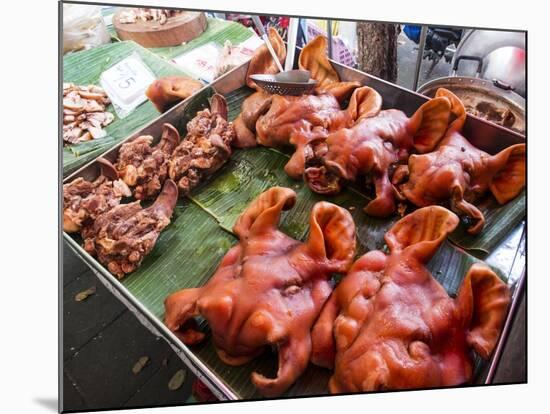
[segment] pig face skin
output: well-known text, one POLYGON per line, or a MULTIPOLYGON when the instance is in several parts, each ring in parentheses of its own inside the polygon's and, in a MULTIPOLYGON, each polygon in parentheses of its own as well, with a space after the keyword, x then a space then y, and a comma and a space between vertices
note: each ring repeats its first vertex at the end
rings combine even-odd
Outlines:
POLYGON ((436 204, 448 204, 452 210, 461 216, 468 225, 468 233, 477 234, 483 229, 485 221, 484 215, 473 203, 490 190, 500 204, 504 204, 518 195, 525 185, 525 144, 517 144, 509 147, 494 155, 487 154, 472 145, 458 131, 450 131, 441 142, 435 151, 426 154, 410 156, 408 167, 401 177, 396 176, 394 180, 402 196, 417 206, 424 206, 436 204), (405 182, 399 184, 400 180, 405 182))
POLYGON ((204 287, 175 292, 166 299, 165 323, 185 344, 193 344, 203 339, 204 334, 188 326, 189 319, 200 314, 208 321, 219 356, 228 365, 242 365, 265 351, 266 346, 276 346, 279 356, 279 368, 276 378, 268 378, 253 372, 252 381, 264 396, 276 396, 287 390, 308 365, 311 349, 310 330, 332 289, 330 278, 331 272, 345 272, 351 264, 355 250, 355 228, 350 214, 345 210, 330 203, 320 202, 315 205, 310 218, 311 230, 309 239, 304 243, 293 239, 276 228, 281 211, 293 207, 297 196, 291 189, 274 187, 260 195, 245 211, 234 226, 234 231, 241 241, 228 251, 214 275, 204 287))
POLYGON ((473 366, 471 351, 475 349, 481 357, 488 358, 496 344, 510 299, 509 289, 489 267, 475 263, 467 273, 456 298, 451 298, 425 267, 447 235, 458 223, 458 217, 442 207, 433 206, 420 209, 400 220, 385 236, 390 250, 389 256, 380 251, 371 251, 357 260, 325 306, 312 332, 313 344, 312 361, 319 365, 334 368, 334 373, 329 383, 330 392, 334 393, 405 389, 459 385, 471 381, 473 366))
POLYGON ((382 99, 376 91, 368 87, 362 87, 355 92, 362 97, 357 98, 361 108, 354 124, 348 128, 341 128, 329 134, 325 139, 311 140, 309 147, 305 149, 306 167, 304 177, 312 191, 323 194, 335 194, 340 192, 344 183, 364 180, 367 185, 373 184, 375 188, 375 198, 364 208, 367 214, 378 217, 388 217, 396 211, 396 200, 390 179, 394 170, 400 165, 405 163, 412 151, 423 152, 433 149, 437 143, 444 135, 453 114, 454 96, 444 89, 439 90, 435 98, 425 103, 409 118, 401 111, 393 109, 379 111, 382 99), (378 111, 369 111, 376 104, 378 111))

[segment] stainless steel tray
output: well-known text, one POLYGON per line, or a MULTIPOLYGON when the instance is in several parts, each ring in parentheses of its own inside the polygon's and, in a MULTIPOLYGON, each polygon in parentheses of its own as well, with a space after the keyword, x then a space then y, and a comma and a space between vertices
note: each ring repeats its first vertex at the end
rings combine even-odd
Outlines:
MULTIPOLYGON (((101 281, 132 311, 138 316, 139 320, 155 334, 163 337, 171 346, 193 373, 206 384, 220 400, 237 400, 240 396, 215 374, 156 317, 118 280, 90 255, 67 233, 63 233, 63 237, 71 247, 95 273, 101 281)), ((508 280, 513 292, 513 299, 503 332, 493 356, 480 382, 490 383, 499 360, 502 349, 508 334, 515 310, 523 289, 525 277, 525 224, 522 223, 510 232, 508 236, 485 260, 488 264, 495 265, 508 276, 508 280)), ((226 94, 245 85, 245 78, 248 62, 229 72, 153 121, 101 156, 115 162, 120 147, 123 143, 145 134, 156 137, 160 136, 162 124, 167 122, 177 126, 186 108, 193 100, 196 95, 203 93, 209 88, 213 88, 217 93, 226 94)), ((419 94, 345 66, 332 62, 342 80, 355 80, 374 88, 382 95, 384 107, 399 109, 410 115, 429 98, 419 94)), ((524 141, 526 137, 478 118, 468 115, 464 130, 464 134, 473 144, 489 153, 495 153, 510 145, 524 141)), ((97 161, 93 160, 64 179, 63 183, 70 182, 79 176, 92 181, 99 175, 99 168, 97 161)))

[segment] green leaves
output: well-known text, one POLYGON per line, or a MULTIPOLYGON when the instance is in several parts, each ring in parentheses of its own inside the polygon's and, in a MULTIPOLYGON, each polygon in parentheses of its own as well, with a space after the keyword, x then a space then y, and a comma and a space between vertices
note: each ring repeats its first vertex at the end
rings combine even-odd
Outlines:
POLYGON ((177 370, 170 380, 168 384, 168 386, 169 390, 174 391, 180 389, 181 387, 184 383, 187 375, 186 376, 186 371, 183 369, 177 370))
MULTIPOLYGON (((102 72, 135 52, 139 54, 144 63, 148 66, 157 78, 170 75, 187 75, 183 70, 156 55, 132 41, 125 41, 104 45, 90 50, 73 53, 65 56, 63 60, 63 81, 83 85, 94 84, 99 86, 99 79, 102 72)), ((151 103, 147 101, 136 108, 134 112, 122 120, 117 117, 111 104, 106 109, 115 115, 114 121, 105 128, 107 136, 100 139, 65 147, 63 151, 63 175, 70 173, 112 147, 152 120, 160 115, 151 103)))
MULTIPOLYGON (((362 193, 360 188, 349 188, 334 197, 321 196, 310 191, 303 181, 291 180, 282 169, 288 160, 288 156, 279 151, 262 147, 235 151, 228 163, 209 180, 194 191, 188 199, 179 200, 170 224, 161 234, 154 248, 139 269, 122 280, 123 284, 138 301, 162 321, 164 314, 164 299, 170 294, 180 289, 202 286, 210 279, 228 249, 237 243, 237 239, 231 232, 236 219, 255 197, 273 185, 292 188, 297 194, 296 206, 282 215, 281 227, 287 234, 304 241, 309 230, 309 215, 314 204, 324 199, 348 209, 354 218, 358 243, 358 256, 368 251, 385 248, 384 233, 400 218, 378 219, 367 216, 362 210, 368 201, 368 196, 362 193)), ((502 239, 525 216, 525 193, 515 200, 503 207, 490 202, 482 208, 487 218, 486 228, 480 236, 472 237, 458 230, 438 251, 428 266, 433 275, 451 295, 455 294, 470 266, 479 260, 456 245, 484 252, 492 252, 502 239)), ((189 348, 201 361, 239 396, 246 399, 261 398, 249 378, 254 370, 268 376, 275 376, 277 371, 277 356, 270 349, 247 364, 237 367, 226 366, 219 358, 213 345, 207 323, 203 320, 198 323, 206 335, 205 342, 189 348)), ((311 365, 285 395, 292 396, 326 394, 330 371, 311 365)), ((234 118, 240 109, 241 102, 251 92, 246 87, 227 95, 230 117, 234 118)), ((193 101, 184 119, 194 115, 194 111, 204 106, 211 91, 193 101)), ((184 381, 179 373, 171 383, 174 388, 184 381)), ((477 358, 475 371, 477 376, 485 365, 477 358)), ((187 122, 182 120, 179 128, 187 122)))
POLYGON ((74 299, 76 300, 74 301, 80 302, 84 301, 89 297, 95 294, 96 292, 96 288, 97 287, 93 286, 89 288, 76 294, 74 299))

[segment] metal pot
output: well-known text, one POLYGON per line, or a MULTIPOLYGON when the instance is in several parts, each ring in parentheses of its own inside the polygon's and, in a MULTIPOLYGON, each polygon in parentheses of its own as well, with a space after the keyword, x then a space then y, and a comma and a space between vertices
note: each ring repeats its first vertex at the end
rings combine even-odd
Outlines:
POLYGON ((439 88, 446 88, 458 96, 464 104, 468 113, 523 134, 525 133, 525 99, 515 92, 513 87, 508 84, 496 79, 488 80, 480 78, 482 71, 483 62, 482 57, 463 55, 456 58, 453 65, 451 76, 439 78, 426 83, 419 88, 418 92, 432 98, 439 88), (466 60, 477 62, 476 77, 456 76, 459 63, 466 60))
MULTIPOLYGON (((525 76, 526 54, 526 33, 519 31, 484 30, 476 29, 470 29, 465 31, 455 53, 455 58, 463 55, 472 56, 478 56, 482 58, 484 67, 481 74, 482 78, 491 80, 496 78, 515 87, 514 91, 525 98, 525 76)), ((476 62, 462 62, 459 74, 465 76, 473 76, 476 62)))

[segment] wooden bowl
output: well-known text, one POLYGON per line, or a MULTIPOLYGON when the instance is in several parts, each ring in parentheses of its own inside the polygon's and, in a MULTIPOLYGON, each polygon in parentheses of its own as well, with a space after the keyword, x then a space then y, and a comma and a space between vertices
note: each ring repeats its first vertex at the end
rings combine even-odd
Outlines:
POLYGON ((175 16, 168 18, 166 22, 162 25, 157 21, 147 21, 145 22, 140 19, 134 23, 120 23, 120 15, 124 10, 123 8, 113 16, 113 25, 118 35, 121 40, 132 40, 144 47, 163 47, 176 46, 189 41, 200 35, 207 28, 207 20, 205 14, 201 12, 183 12, 175 16))

